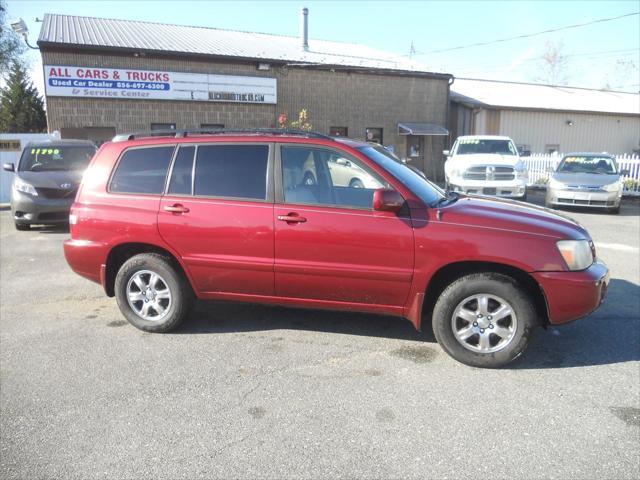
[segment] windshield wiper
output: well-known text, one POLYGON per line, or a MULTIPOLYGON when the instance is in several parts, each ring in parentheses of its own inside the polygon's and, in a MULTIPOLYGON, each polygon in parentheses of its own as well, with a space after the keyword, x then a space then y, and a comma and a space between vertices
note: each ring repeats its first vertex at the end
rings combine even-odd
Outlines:
POLYGON ((455 202, 460 198, 460 194, 458 192, 454 192, 454 191, 449 190, 446 192, 446 196, 440 199, 433 205, 434 207, 443 206, 451 204, 455 202))

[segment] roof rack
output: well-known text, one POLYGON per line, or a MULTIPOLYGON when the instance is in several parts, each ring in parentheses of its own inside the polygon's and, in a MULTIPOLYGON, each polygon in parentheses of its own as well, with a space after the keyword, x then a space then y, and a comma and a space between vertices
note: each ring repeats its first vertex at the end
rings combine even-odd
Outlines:
POLYGON ((227 135, 242 134, 265 135, 298 136, 309 138, 332 140, 336 140, 332 137, 318 132, 295 129, 265 128, 241 129, 229 129, 222 128, 218 129, 202 129, 158 130, 138 132, 119 134, 113 137, 112 142, 132 141, 139 138, 160 137, 164 137, 168 136, 176 138, 184 138, 194 135, 227 135))

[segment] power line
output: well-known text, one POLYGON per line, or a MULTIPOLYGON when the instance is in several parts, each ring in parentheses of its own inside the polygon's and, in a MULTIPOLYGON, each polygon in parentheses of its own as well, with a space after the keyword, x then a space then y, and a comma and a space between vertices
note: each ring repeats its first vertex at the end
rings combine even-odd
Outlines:
MULTIPOLYGON (((560 55, 564 58, 584 57, 601 59, 606 58, 624 57, 640 52, 640 48, 634 48, 630 49, 610 50, 605 51, 589 52, 583 52, 564 55, 560 55)), ((483 65, 484 72, 487 69, 504 68, 508 67, 512 64, 501 64, 499 65, 483 65)), ((521 61, 521 63, 538 62, 542 60, 539 56, 534 58, 527 58, 521 61)), ((450 69, 460 68, 468 65, 468 61, 463 64, 455 65, 447 67, 450 69)))
POLYGON ((441 53, 475 47, 490 45, 514 40, 536 36, 559 31, 582 27, 594 24, 607 22, 633 16, 640 14, 640 11, 614 17, 602 18, 588 22, 555 28, 533 33, 520 35, 491 41, 483 42, 443 49, 424 52, 415 52, 414 55, 421 55, 441 53))

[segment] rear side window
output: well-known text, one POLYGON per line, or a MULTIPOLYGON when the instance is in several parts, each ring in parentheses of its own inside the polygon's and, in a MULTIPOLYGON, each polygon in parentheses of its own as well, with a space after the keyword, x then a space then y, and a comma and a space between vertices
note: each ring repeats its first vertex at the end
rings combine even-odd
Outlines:
POLYGON ((202 145, 198 147, 195 171, 195 195, 262 200, 266 200, 267 184, 267 173, 269 150, 268 145, 202 145))
POLYGON ((192 195, 192 175, 195 150, 195 146, 188 146, 186 147, 180 147, 176 156, 173 167, 168 190, 168 194, 177 195, 192 195))
POLYGON ((173 146, 136 148, 125 151, 119 162, 110 184, 110 191, 118 193, 159 194, 163 193, 168 168, 174 150, 173 146))

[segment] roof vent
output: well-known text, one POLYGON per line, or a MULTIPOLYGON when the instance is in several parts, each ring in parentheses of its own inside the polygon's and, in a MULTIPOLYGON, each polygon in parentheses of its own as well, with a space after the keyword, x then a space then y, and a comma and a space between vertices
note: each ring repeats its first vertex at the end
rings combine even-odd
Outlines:
POLYGON ((300 25, 300 36, 302 49, 306 51, 309 49, 308 38, 308 8, 301 8, 300 25))

